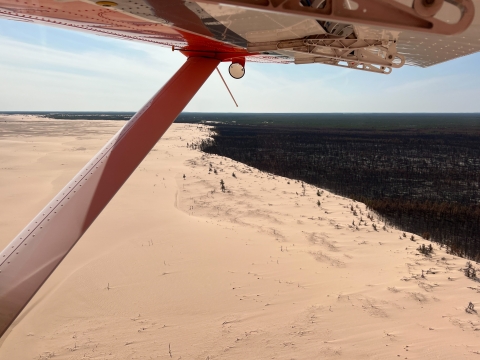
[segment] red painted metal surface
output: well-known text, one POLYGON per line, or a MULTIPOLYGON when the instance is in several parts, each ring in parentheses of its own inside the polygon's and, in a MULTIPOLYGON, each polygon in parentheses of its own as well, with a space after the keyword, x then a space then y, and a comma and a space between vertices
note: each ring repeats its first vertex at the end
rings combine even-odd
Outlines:
POLYGON ((289 63, 293 62, 274 56, 260 55, 256 52, 249 52, 243 47, 215 39, 201 23, 198 18, 191 17, 192 13, 179 0, 162 0, 152 1, 152 8, 159 17, 152 21, 148 18, 133 15, 127 12, 121 12, 111 8, 106 8, 91 2, 74 0, 70 1, 44 0, 0 0, 0 17, 20 21, 37 23, 81 31, 92 32, 100 35, 150 43, 173 48, 183 52, 189 57, 193 56, 214 57, 223 61, 229 61, 235 57, 245 57, 250 61, 260 62, 289 63), (165 18, 169 23, 160 23, 165 18), (180 11, 180 15, 172 11, 180 11))
POLYGON ((218 65, 219 60, 209 58, 191 57, 148 103, 140 110, 60 192, 7 247, 0 255, 0 338, 26 305, 104 208, 152 148, 218 65))
MULTIPOLYGON (((148 42, 171 47, 181 50, 212 52, 221 53, 237 53, 237 57, 251 55, 243 48, 213 39, 204 28, 197 24, 192 25, 192 21, 176 24, 185 26, 185 28, 173 25, 166 25, 143 18, 137 17, 130 14, 99 6, 93 3, 81 1, 31 0, 0 0, 0 16, 30 22, 40 22, 48 25, 65 27, 97 33, 103 35, 148 42)), ((182 4, 179 8, 191 13, 182 4)))

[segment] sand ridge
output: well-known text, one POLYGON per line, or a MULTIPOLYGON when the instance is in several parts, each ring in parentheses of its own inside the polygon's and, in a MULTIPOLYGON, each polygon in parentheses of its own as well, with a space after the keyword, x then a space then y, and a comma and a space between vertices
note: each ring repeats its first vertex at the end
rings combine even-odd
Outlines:
MULTIPOLYGON (((209 127, 175 123, 152 151, 36 296, 0 346, 0 359, 191 359, 363 359, 450 359, 455 357, 476 359, 480 357, 480 318, 477 313, 464 311, 470 301, 480 310, 480 283, 465 277, 461 269, 465 267, 466 260, 450 255, 433 243, 435 253, 428 258, 415 251, 419 244, 430 244, 417 236, 384 226, 364 205, 297 181, 268 174, 229 159, 192 150, 186 146, 208 135, 209 127), (221 191, 220 180, 224 180, 226 191, 221 191)), ((83 165, 124 122, 89 122, 46 120, 28 122, 29 136, 24 136, 25 122, 10 119, 7 136, 0 128, 0 246, 4 246, 83 165)))

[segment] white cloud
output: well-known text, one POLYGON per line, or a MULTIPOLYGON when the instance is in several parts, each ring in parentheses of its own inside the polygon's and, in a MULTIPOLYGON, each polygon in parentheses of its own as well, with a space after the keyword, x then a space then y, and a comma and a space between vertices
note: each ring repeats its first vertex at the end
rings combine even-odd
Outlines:
POLYGON ((141 62, 130 54, 129 46, 125 46, 124 54, 119 54, 113 51, 90 51, 75 53, 45 47, 41 45, 35 45, 0 37, 2 51, 0 55, 0 109, 9 110, 134 110, 140 107, 181 65, 184 56, 177 54, 170 54, 164 57, 160 55, 164 50, 155 51, 148 46, 144 46, 135 50, 137 56, 141 56, 141 62))

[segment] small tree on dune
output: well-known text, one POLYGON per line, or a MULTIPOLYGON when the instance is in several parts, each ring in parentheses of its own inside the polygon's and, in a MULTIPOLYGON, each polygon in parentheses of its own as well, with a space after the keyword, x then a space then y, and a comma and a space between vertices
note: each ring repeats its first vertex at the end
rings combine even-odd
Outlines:
POLYGON ((469 260, 466 264, 466 268, 464 270, 463 268, 465 275, 469 278, 476 279, 477 277, 477 269, 475 269, 470 261, 469 260))
POLYGON ((433 248, 431 244, 430 243, 427 247, 425 244, 421 244, 417 249, 419 252, 426 256, 431 256, 431 255, 433 252, 433 248))

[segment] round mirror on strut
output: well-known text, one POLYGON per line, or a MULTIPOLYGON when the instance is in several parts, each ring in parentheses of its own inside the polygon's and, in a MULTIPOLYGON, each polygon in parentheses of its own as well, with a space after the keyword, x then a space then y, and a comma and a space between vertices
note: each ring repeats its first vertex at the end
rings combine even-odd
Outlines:
POLYGON ((442 7, 444 2, 444 0, 414 0, 413 5, 415 12, 421 16, 426 17, 431 17, 435 16, 442 7))
POLYGON ((229 67, 229 73, 233 78, 238 79, 242 78, 245 74, 245 69, 241 64, 237 63, 232 63, 229 67))

